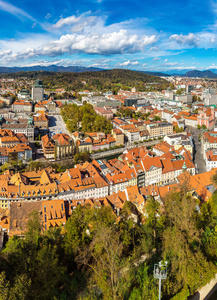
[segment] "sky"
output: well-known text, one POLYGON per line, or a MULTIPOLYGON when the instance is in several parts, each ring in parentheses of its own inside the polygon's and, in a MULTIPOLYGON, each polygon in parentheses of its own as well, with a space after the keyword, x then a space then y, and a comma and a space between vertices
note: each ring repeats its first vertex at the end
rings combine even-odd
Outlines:
POLYGON ((217 69, 217 0, 184 0, 180 1, 172 0, 87 0, 14 0, 6 1, 0 0, 0 66, 28 66, 43 65, 76 66, 95 67, 104 69, 121 68, 135 70, 163 71, 172 70, 197 69, 201 70, 212 69, 217 69))

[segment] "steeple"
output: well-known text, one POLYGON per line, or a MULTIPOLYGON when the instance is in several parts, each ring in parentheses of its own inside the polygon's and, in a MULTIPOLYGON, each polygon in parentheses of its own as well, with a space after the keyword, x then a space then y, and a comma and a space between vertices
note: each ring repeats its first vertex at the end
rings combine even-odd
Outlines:
POLYGON ((187 169, 187 168, 185 161, 182 167, 182 172, 184 173, 187 169))

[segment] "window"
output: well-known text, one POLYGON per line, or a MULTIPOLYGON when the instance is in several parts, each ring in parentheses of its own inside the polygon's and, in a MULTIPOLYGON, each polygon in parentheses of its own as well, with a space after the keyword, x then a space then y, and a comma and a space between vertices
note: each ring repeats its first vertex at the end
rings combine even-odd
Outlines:
POLYGON ((46 214, 46 205, 44 205, 44 211, 46 214))
POLYGON ((46 214, 44 215, 45 223, 47 222, 47 218, 46 214))
POLYGON ((61 209, 63 212, 63 204, 61 204, 61 209))

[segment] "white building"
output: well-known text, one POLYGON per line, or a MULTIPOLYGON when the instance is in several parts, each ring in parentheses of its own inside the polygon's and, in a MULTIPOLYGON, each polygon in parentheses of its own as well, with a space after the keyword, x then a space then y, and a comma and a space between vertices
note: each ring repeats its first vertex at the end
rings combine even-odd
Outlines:
POLYGON ((206 170, 208 172, 212 170, 210 169, 217 168, 217 149, 214 149, 207 151, 205 156, 206 170))

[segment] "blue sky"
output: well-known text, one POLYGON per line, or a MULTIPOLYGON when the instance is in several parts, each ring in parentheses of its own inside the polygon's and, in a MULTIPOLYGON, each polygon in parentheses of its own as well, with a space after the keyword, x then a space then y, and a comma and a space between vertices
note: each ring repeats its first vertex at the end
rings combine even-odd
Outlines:
POLYGON ((30 0, 14 0, 6 1, 0 0, 0 66, 20 66, 49 65, 53 64, 67 66, 72 65, 100 67, 105 69, 114 68, 127 68, 137 70, 164 71, 171 69, 201 69, 217 69, 217 1, 185 0, 180 1, 168 0, 135 0, 78 0, 71 1, 61 0, 40 0, 36 1, 30 0))

